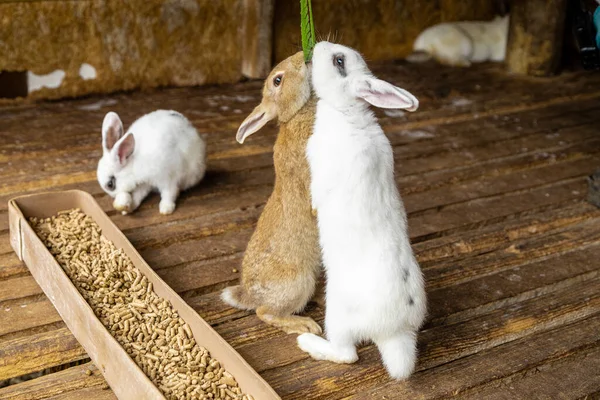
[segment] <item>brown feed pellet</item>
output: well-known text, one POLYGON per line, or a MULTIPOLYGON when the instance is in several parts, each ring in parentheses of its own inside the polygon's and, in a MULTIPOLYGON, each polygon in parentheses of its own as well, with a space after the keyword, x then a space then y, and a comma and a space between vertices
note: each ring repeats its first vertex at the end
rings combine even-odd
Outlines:
POLYGON ((168 399, 192 399, 253 400, 252 396, 242 393, 234 377, 223 369, 218 361, 212 358, 207 350, 197 343, 188 324, 181 318, 168 301, 159 297, 153 290, 152 285, 124 253, 102 235, 100 227, 88 216, 78 209, 61 211, 54 217, 42 219, 30 218, 29 223, 56 259, 103 324, 144 372, 168 399))

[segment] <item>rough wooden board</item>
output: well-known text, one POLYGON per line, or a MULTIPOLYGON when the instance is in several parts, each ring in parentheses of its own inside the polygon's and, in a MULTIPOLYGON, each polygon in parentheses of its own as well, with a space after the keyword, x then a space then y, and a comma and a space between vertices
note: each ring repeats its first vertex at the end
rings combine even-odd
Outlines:
MULTIPOLYGON (((94 178, 93 173, 94 163, 88 167, 91 168, 88 178, 89 178, 91 184, 89 186, 93 190, 98 191, 97 185, 94 185, 94 178)), ((62 185, 64 184, 68 186, 77 185, 75 184, 68 184, 69 180, 65 181, 60 181, 56 184, 62 185)), ((29 186, 21 187, 19 188, 22 190, 28 187, 32 187, 35 185, 30 184, 26 184, 29 186)), ((221 180, 229 175, 222 175, 218 177, 221 180)), ((446 132, 442 132, 440 136, 444 137, 446 136, 446 132)), ((267 163, 268 166, 271 162, 270 159, 267 163)), ((55 177, 53 181, 57 181, 55 177)), ((401 149, 397 149, 398 152, 401 149)), ((265 159, 269 159, 269 156, 265 159)), ((31 167, 35 168, 35 165, 31 167)), ((402 168, 401 171, 405 171, 402 168)), ((44 184, 44 181, 40 182, 44 184)), ((452 139, 454 138, 450 138, 450 140, 452 139)), ((410 146, 411 148, 414 146, 410 146)), ((71 179, 71 177, 68 178, 71 179)))
MULTIPOLYGON (((440 327, 450 323, 455 324, 477 318, 485 318, 487 314, 492 314, 506 307, 521 307, 523 303, 533 303, 538 296, 550 296, 554 293, 560 293, 587 280, 598 278, 597 266, 590 266, 580 272, 567 271, 563 275, 562 280, 558 278, 554 281, 545 280, 532 294, 531 287, 526 284, 519 291, 518 280, 513 279, 515 283, 508 289, 506 294, 496 292, 489 303, 484 303, 480 310, 476 310, 466 307, 461 307, 461 299, 447 299, 446 306, 454 307, 454 313, 447 318, 434 318, 425 324, 425 329, 440 327), (514 292, 510 292, 511 288, 514 292)), ((242 321, 230 321, 219 324, 217 329, 225 337, 236 345, 251 345, 258 339, 273 335, 277 331, 269 327, 262 325, 255 317, 246 318, 242 321)), ((483 293, 491 291, 487 283, 493 284, 495 280, 504 279, 517 273, 527 277, 529 272, 529 265, 527 269, 523 268, 510 270, 497 276, 483 277, 478 281, 482 284, 477 290, 483 293)), ((590 262, 593 258, 594 250, 597 250, 597 245, 595 249, 591 249, 583 255, 581 261, 590 262)), ((313 309, 308 313, 320 321, 323 315, 321 311, 313 309)), ((544 260, 532 265, 530 270, 534 274, 540 270, 544 260)), ((552 266, 557 265, 559 260, 546 260, 547 265, 552 266)), ((435 308, 438 303, 432 302, 431 306, 435 308)))
MULTIPOLYGON (((498 174, 516 172, 517 182, 522 185, 528 182, 519 179, 519 171, 527 167, 539 167, 545 164, 557 164, 553 167, 561 169, 561 173, 569 171, 562 169, 558 163, 579 157, 585 157, 585 153, 596 150, 594 142, 590 142, 591 146, 580 145, 579 148, 583 149, 583 153, 576 147, 568 148, 568 141, 561 141, 563 145, 551 152, 552 148, 544 149, 540 147, 538 151, 520 156, 516 156, 511 159, 501 158, 494 162, 468 168, 462 167, 457 171, 444 171, 426 175, 428 179, 424 182, 414 182, 411 186, 411 181, 415 181, 415 175, 406 180, 402 178, 399 179, 403 193, 410 193, 424 190, 424 188, 432 188, 454 184, 464 180, 477 178, 476 172, 480 172, 482 167, 489 171, 486 175, 497 181, 498 174), (424 184, 430 180, 434 181, 430 184, 424 184)), ((133 224, 149 223, 139 218, 123 217, 116 214, 117 223, 125 230, 133 224)), ((155 206, 148 208, 143 207, 136 216, 144 216, 144 209, 148 215, 153 215, 157 221, 165 220, 156 214, 155 206)), ((222 198, 217 198, 211 193, 209 200, 214 200, 221 210, 226 210, 227 205, 223 203, 222 198)), ((262 197, 256 197, 253 203, 264 201, 268 195, 270 188, 261 188, 262 197)), ((179 219, 187 216, 197 210, 183 208, 187 211, 177 213, 173 218, 179 219)), ((106 211, 111 212, 110 200, 104 195, 101 200, 106 206, 106 211)), ((195 196, 190 199, 194 203, 204 206, 206 202, 201 198, 195 196)), ((228 200, 239 206, 235 201, 239 198, 239 193, 232 192, 228 200)), ((412 159, 402 164, 402 171, 409 170, 412 159)), ((211 188, 203 186, 199 191, 206 194, 211 188)), ((411 196, 405 198, 411 212, 411 196)), ((456 193, 462 196, 469 195, 469 190, 456 193)), ((424 204, 421 200, 417 198, 414 203, 424 204)), ((538 174, 545 175, 545 171, 537 171, 538 174)), ((182 197, 182 203, 187 197, 185 193, 182 197)), ((241 209, 247 208, 242 204, 241 209)), ((569 137, 576 137, 572 133, 569 137)), ((241 192, 252 194, 254 192, 241 192)), ((427 195, 425 199, 432 197, 427 195)))
MULTIPOLYGON (((485 276, 457 285, 431 291, 429 295, 430 302, 437 307, 430 312, 430 319, 439 319, 446 323, 453 323, 466 320, 494 309, 511 306, 520 302, 553 292, 583 279, 587 279, 597 274, 593 260, 600 251, 600 245, 597 244, 588 248, 577 250, 551 258, 544 257, 525 266, 518 266, 490 276, 485 276), (585 266, 576 271, 574 266, 585 266)), ((435 324, 440 322, 430 322, 435 324)))
POLYGON ((485 224, 490 220, 507 217, 551 204, 565 202, 569 200, 580 200, 585 186, 583 178, 574 178, 527 190, 523 190, 446 206, 438 209, 430 209, 412 217, 412 222, 409 224, 413 240, 426 240, 430 238, 458 228, 465 230, 485 224))
MULTIPOLYGON (((396 160, 402 163, 401 174, 406 175, 450 167, 456 167, 461 158, 453 157, 457 152, 465 155, 465 165, 478 163, 491 155, 497 158, 511 154, 518 155, 533 155, 540 144, 538 153, 542 153, 542 148, 561 148, 581 141, 589 131, 584 127, 593 125, 593 119, 589 116, 598 111, 597 102, 580 102, 566 110, 562 107, 551 107, 536 115, 518 114, 512 116, 511 124, 518 120, 519 129, 514 129, 513 124, 506 128, 507 122, 489 117, 475 123, 471 121, 453 123, 446 126, 430 126, 425 130, 408 130, 385 127, 392 142, 396 146, 396 160), (487 126, 485 133, 476 127, 482 124, 487 126)), ((11 169, 13 176, 4 173, 5 184, 22 182, 24 172, 33 168, 41 170, 37 176, 53 177, 56 172, 95 171, 96 161, 100 154, 98 134, 89 133, 77 139, 77 143, 90 142, 87 147, 74 151, 66 157, 64 148, 71 145, 73 139, 62 141, 52 145, 45 144, 36 156, 29 156, 29 151, 36 153, 36 149, 29 149, 24 154, 22 149, 18 152, 5 151, 12 156, 11 169), (58 158, 64 158, 59 164, 49 162, 58 158)), ((213 170, 220 167, 214 165, 215 161, 223 161, 223 172, 219 172, 219 177, 235 178, 236 173, 249 157, 253 162, 253 168, 257 167, 257 161, 265 162, 259 166, 269 167, 272 163, 271 156, 272 135, 256 135, 250 144, 236 147, 232 143, 213 154, 209 149, 209 164, 213 170)), ((9 190, 11 186, 6 186, 4 190, 9 190)))
MULTIPOLYGON (((572 323, 599 306, 594 302, 572 310, 581 301, 564 297, 566 292, 596 279, 597 267, 593 260, 598 248, 597 211, 583 202, 586 186, 584 177, 597 167, 598 82, 599 75, 569 74, 546 80, 508 77, 496 66, 481 65, 465 73, 424 64, 418 71, 405 66, 386 64, 375 69, 377 74, 421 94, 423 109, 406 117, 377 112, 395 148, 398 182, 405 197, 414 245, 431 287, 430 298, 433 309, 423 337, 428 346, 423 362, 434 371, 480 355, 488 361, 487 352, 514 342, 510 334, 469 336, 462 327, 472 327, 474 335, 486 323, 496 324, 501 311, 509 322, 539 313, 539 306, 555 312, 535 325, 514 333, 526 344, 538 328, 543 331, 572 323), (436 336, 465 341, 460 354, 453 355, 436 336), (531 175, 531 180, 519 180, 519 174, 531 175), (557 304, 547 303, 555 295, 557 304)), ((0 174, 10 186, 0 188, 2 201, 22 190, 40 191, 44 182, 55 177, 57 187, 81 187, 93 193, 105 210, 167 281, 267 376, 275 376, 287 392, 294 375, 316 375, 328 384, 300 390, 313 394, 318 398, 341 398, 348 379, 355 378, 369 390, 382 386, 394 393, 395 382, 388 385, 377 354, 371 346, 361 350, 361 363, 346 370, 330 365, 316 366, 297 350, 293 336, 286 336, 260 322, 253 314, 225 307, 218 297, 218 289, 234 281, 246 240, 272 187, 271 148, 277 127, 269 126, 244 147, 231 140, 238 124, 259 100, 260 82, 194 89, 171 89, 159 92, 111 95, 118 103, 90 111, 78 107, 96 104, 100 99, 0 107, 0 174), (154 108, 167 107, 184 111, 207 137, 211 167, 205 183, 181 196, 178 212, 166 219, 157 215, 158 196, 152 196, 135 215, 124 217, 111 210, 111 201, 96 184, 94 174, 100 123, 107 109, 122 109, 126 121, 154 108), (29 171, 43 169, 39 183, 30 184, 29 171), (90 174, 78 184, 72 179, 81 173, 90 174), (3 132, 20 132, 19 142, 3 132)), ((28 275, 7 247, 0 255, 0 291, 6 291, 5 302, 0 297, 0 322, 4 305, 9 305, 17 323, 0 337, 0 348, 20 346, 28 339, 34 344, 57 334, 56 347, 21 347, 20 358, 14 353, 6 360, 19 365, 11 374, 37 371, 36 356, 46 365, 61 365, 85 356, 76 343, 64 344, 69 335, 46 299, 32 286, 19 293, 7 286, 14 278, 26 283, 28 275), (48 314, 25 313, 30 306, 48 314)), ((1 217, 5 205, 0 203, 0 251, 8 227, 1 217)), ((511 367, 499 365, 499 377, 508 377, 515 372, 511 367)), ((322 322, 323 311, 311 307, 307 313, 322 322)), ((454 390, 463 388, 461 382, 439 386, 454 390)), ((436 385, 433 373, 423 385, 436 385)), ((65 398, 78 398, 74 390, 65 398)), ((6 364, 0 370, 7 371, 14 366, 6 364)), ((358 387, 348 383, 350 393, 358 387)))
MULTIPOLYGON (((530 370, 554 360, 559 359, 582 348, 586 348, 596 343, 595 333, 600 329, 600 315, 595 315, 576 323, 538 334, 531 337, 514 341, 457 361, 417 373, 411 381, 405 384, 390 382, 374 389, 349 397, 353 399, 371 399, 418 398, 424 400, 445 397, 452 397, 463 398, 464 392, 517 373, 526 373, 530 370), (527 358, 523 358, 526 351, 527 358)), ((483 399, 488 397, 481 396, 474 398, 483 399)), ((546 385, 554 389, 555 385, 546 385)), ((532 395, 531 399, 539 397, 532 395)), ((516 391, 513 395, 519 395, 516 391)))
MULTIPOLYGON (((2 299, 2 303, 8 302, 35 294, 39 294, 39 290, 36 288, 37 284, 29 278, 32 276, 25 276, 23 277, 19 277, 7 280, 0 281, 0 299, 2 299)), ((2 329, 0 326, 0 333, 2 329)))
MULTIPOLYGON (((596 279, 581 283, 560 292, 530 300, 506 310, 501 309, 489 314, 461 324, 444 326, 426 330, 420 334, 420 356, 418 370, 429 369, 524 337, 533 333, 540 332, 586 318, 597 313, 600 301, 597 289, 600 281, 596 279)), ((286 358, 280 358, 278 352, 273 364, 282 366, 264 371, 263 376, 284 398, 295 399, 317 398, 325 391, 331 399, 361 392, 390 381, 382 367, 377 349, 371 346, 359 350, 359 361, 353 365, 342 365, 308 360, 295 346, 294 340, 290 340, 290 346, 282 346, 279 351, 286 354, 286 358)), ((252 364, 265 357, 263 352, 267 352, 267 357, 273 357, 275 352, 256 344, 240 347, 239 350, 252 364)))
MULTIPOLYGON (((27 273, 27 267, 20 262, 17 257, 14 253, 8 253, 0 255, 0 279, 22 275, 27 273)), ((7 240, 6 232, 4 233, 1 240, 7 240)), ((4 217, 8 218, 6 215, 4 217)), ((2 218, 1 214, 0 218, 2 218)))
MULTIPOLYGON (((258 322, 247 324, 242 321, 232 324, 219 325, 218 329, 230 340, 237 344, 249 345, 249 347, 253 347, 253 342, 257 337, 257 332, 264 331, 268 331, 268 328, 264 327, 258 322)), ((269 345, 274 347, 288 344, 282 347, 288 348, 289 352, 281 352, 287 356, 293 351, 294 345, 294 338, 284 337, 280 340, 276 338, 270 341, 269 345)), ((261 348, 260 351, 252 351, 248 349, 249 354, 253 354, 253 357, 264 357, 264 351, 271 356, 279 351, 275 350, 273 351, 266 348, 261 348)), ((568 286, 579 285, 583 281, 593 278, 594 275, 586 275, 572 281, 568 286)), ((513 307, 521 307, 521 305, 507 303, 498 303, 499 310, 494 312, 496 314, 503 313, 502 307, 506 305, 513 307)), ((532 305, 536 303, 535 296, 530 296, 527 300, 527 304, 532 305)), ((569 289, 564 286, 558 288, 559 292, 565 294, 569 289)), ((545 298, 549 299, 548 301, 553 302, 552 295, 548 294, 545 298)), ((280 360, 285 364, 291 360, 285 358, 280 360)), ((273 330, 266 336, 273 336, 273 330)), ((260 337, 266 337, 262 333, 260 337)))
MULTIPOLYGON (((370 398, 375 399, 409 398, 432 399, 440 396, 463 395, 464 389, 460 392, 458 388, 466 388, 471 389, 506 376, 507 372, 521 373, 555 359, 564 357, 564 353, 570 353, 579 348, 588 346, 594 342, 594 335, 600 327, 600 317, 594 316, 580 322, 536 335, 531 338, 518 340, 433 369, 417 373, 408 384, 400 385, 395 383, 387 384, 370 392, 354 395, 352 399, 370 398), (528 350, 528 359, 523 361, 523 348, 528 350), (433 379, 437 384, 431 385, 433 379)), ((85 373, 86 369, 98 371, 92 364, 85 364, 52 375, 27 382, 0 391, 0 399, 13 399, 18 400, 34 398, 39 395, 46 395, 60 392, 61 398, 82 398, 97 399, 104 395, 111 399, 109 390, 102 391, 103 380, 96 374, 88 377, 85 373), (80 397, 85 393, 86 397, 80 397)))
MULTIPOLYGON (((422 106, 418 113, 410 115, 410 118, 405 117, 399 118, 384 118, 381 122, 385 125, 390 125, 388 130, 392 133, 394 129, 401 131, 411 131, 406 129, 417 124, 427 123, 429 125, 437 125, 445 121, 439 120, 431 121, 432 115, 431 111, 435 110, 435 115, 439 117, 440 114, 448 114, 453 116, 453 118, 460 116, 466 117, 466 121, 472 122, 472 113, 478 111, 472 109, 475 107, 480 107, 478 101, 480 96, 474 95, 469 98, 465 97, 458 98, 458 100, 471 102, 472 106, 468 107, 457 107, 452 105, 457 99, 450 99, 439 102, 442 104, 432 104, 430 107, 422 106), (402 129, 399 129, 398 123, 401 123, 402 129)), ((101 124, 103 112, 95 112, 73 111, 71 115, 60 113, 57 115, 40 115, 39 117, 47 118, 50 125, 54 122, 58 125, 65 123, 64 119, 70 120, 86 118, 88 126, 82 129, 79 125, 71 125, 71 127, 66 127, 66 131, 61 133, 60 139, 57 141, 58 149, 64 149, 65 145, 73 145, 76 139, 78 144, 83 139, 87 146, 96 145, 95 154, 100 155, 100 149, 97 144, 99 135, 99 128, 101 124), (53 121, 53 120, 63 116, 63 120, 53 121), (89 118, 92 114, 94 118, 89 118), (75 128, 74 132, 69 132, 75 128), (96 132, 95 136, 91 132, 96 132)), ((263 149, 270 151, 272 140, 272 135, 275 131, 271 130, 267 130, 268 134, 262 133, 253 138, 252 142, 242 146, 234 147, 245 155, 251 154, 251 150, 256 143, 264 143, 263 149)), ((172 107, 180 110, 191 117, 190 113, 197 107, 203 107, 201 103, 191 101, 187 103, 183 104, 179 101, 172 101, 172 107)), ((11 151, 19 151, 19 159, 27 159, 33 157, 33 155, 28 155, 31 149, 35 154, 36 147, 30 149, 30 144, 26 143, 15 148, 11 151), (23 150, 28 151, 23 155, 23 150)), ((568 120, 577 117, 581 118, 576 107, 573 110, 565 111, 559 114, 562 120, 568 120)), ((231 126, 231 137, 233 137, 235 130, 245 115, 245 112, 231 117, 229 123, 233 119, 235 125, 231 126)), ((210 123, 210 119, 204 118, 190 118, 200 127, 204 127, 210 123)), ((54 147, 41 139, 37 144, 38 149, 48 150, 54 147)), ((7 131, 17 131, 25 127, 11 126, 9 119, 7 126, 7 131)), ((234 107, 231 100, 218 100, 225 107, 234 107)), ((259 101, 258 97, 248 102, 248 110, 259 101)), ((29 129, 41 129, 34 123, 27 123, 29 129)), ((123 118, 127 125, 132 121, 134 116, 127 118, 123 118)), ((219 133, 223 131, 223 121, 219 120, 220 124, 219 133)), ((501 103, 506 103, 508 99, 500 98, 501 103)), ((213 149, 214 145, 209 147, 209 156, 213 149)), ((518 95, 522 97, 527 96, 526 92, 518 95)), ((494 110, 496 118, 500 118, 497 114, 498 110, 494 110)), ((5 150, 10 154, 11 148, 10 146, 5 150)), ((501 120, 494 123, 501 125, 503 121, 501 120)), ((539 123, 544 123, 544 119, 540 118, 539 123)), ((512 126, 513 134, 518 133, 512 126)), ((443 137, 447 136, 448 132, 443 132, 443 137)), ((518 114, 514 116, 516 122, 518 118, 518 114)), ((444 123, 452 123, 451 119, 444 123)), ((51 163, 44 167, 52 167, 51 163)), ((548 101, 547 98, 538 101, 548 101)), ((530 106, 537 104, 534 101, 530 106)), ((231 139, 228 144, 231 148, 231 139)), ((517 102, 523 100, 516 98, 517 102)), ((129 98, 123 100, 129 102, 129 98)), ((483 118, 484 114, 478 117, 483 118)), ((218 106, 215 111, 219 111, 218 106)), ((490 114, 490 119, 494 117, 490 114)), ((70 155, 70 159, 75 155, 70 155)), ((117 105, 112 108, 120 107, 117 105)), ((561 108, 557 107, 557 111, 561 108)), ((36 144, 35 140, 32 144, 36 144)))
POLYGON ((487 223, 470 230, 453 233, 413 244, 417 257, 422 268, 452 259, 458 262, 480 254, 488 253, 497 249, 510 246, 514 240, 525 240, 557 229, 576 224, 599 215, 596 211, 581 200, 564 203, 556 203, 519 214, 514 214, 499 220, 488 220, 487 223))
MULTIPOLYGON (((547 258, 575 245, 580 237, 585 238, 585 243, 593 242, 597 236, 594 222, 581 225, 586 220, 600 214, 583 203, 584 207, 558 209, 556 212, 530 216, 512 222, 512 226, 502 222, 489 227, 486 232, 472 233, 471 239, 464 237, 460 242, 440 247, 437 243, 450 240, 446 238, 420 243, 415 248, 431 289, 439 287, 449 291, 456 282, 455 275, 464 280, 465 276, 476 277, 482 272, 467 272, 473 267, 476 271, 489 271, 500 272, 522 264, 524 259, 531 261, 540 257, 547 258), (584 229, 586 234, 575 234, 584 229), (464 255, 469 255, 466 261, 464 255)), ((180 293, 190 291, 185 297, 197 296, 217 289, 237 278, 237 273, 232 270, 239 267, 241 254, 207 262, 193 262, 159 269, 159 275, 168 281, 174 289, 180 293), (194 291, 194 288, 204 288, 200 291, 194 291)), ((31 302, 28 298, 42 294, 41 290, 30 276, 16 279, 23 282, 27 285, 17 285, 11 280, 0 281, 0 292, 6 292, 5 298, 13 300, 9 303, 3 301, 5 312, 0 314, 0 326, 5 326, 6 330, 0 330, 0 335, 30 328, 37 323, 41 325, 59 321, 59 317, 50 306, 39 320, 34 319, 39 307, 49 307, 37 302, 31 302), (11 324, 10 320, 17 320, 16 324, 11 324)))
MULTIPOLYGON (((529 237, 517 242, 517 237, 513 234, 513 245, 498 249, 496 253, 488 251, 478 258, 474 253, 468 263, 473 267, 451 260, 440 263, 432 263, 437 269, 429 271, 428 266, 424 264, 426 274, 431 288, 440 287, 447 288, 452 293, 452 285, 465 280, 464 275, 471 267, 486 274, 490 271, 498 272, 503 271, 508 271, 505 278, 500 277, 499 279, 511 278, 514 273, 509 271, 513 266, 521 265, 525 261, 529 262, 536 257, 548 257, 548 254, 559 252, 564 248, 575 246, 578 240, 584 239, 584 243, 592 242, 597 239, 598 224, 591 222, 583 225, 578 224, 566 230, 550 231, 545 235, 537 234, 533 243, 529 237), (442 267, 454 272, 440 274, 438 270, 443 271, 442 267), (457 281, 453 276, 459 277, 457 281), (548 242, 553 245, 548 247, 548 242), (541 245, 535 245, 536 241, 541 245), (526 248, 522 244, 527 244, 526 248)), ((18 320, 19 324, 7 326, 11 331, 16 330, 29 329, 39 323, 48 324, 60 321, 59 317, 47 301, 45 306, 49 307, 49 312, 44 314, 44 319, 37 320, 30 314, 30 310, 34 310, 38 307, 43 306, 43 303, 35 303, 27 308, 14 307, 7 313, 3 315, 7 323, 12 319, 18 320)), ((234 321, 230 324, 233 336, 237 336, 241 329, 249 340, 264 339, 263 335, 259 335, 234 321)), ((190 274, 180 275, 174 272, 172 276, 174 287, 185 290, 178 281, 189 285, 189 280, 197 279, 192 268, 190 274)), ((228 282, 237 276, 230 270, 226 269, 224 282, 228 282)), ((474 273, 470 271, 471 279, 477 277, 481 272, 474 273)), ((40 293, 38 287, 36 292, 28 294, 32 295, 40 293)), ((189 295, 196 295, 204 293, 200 291, 189 295)), ((196 285, 202 284, 202 280, 198 280, 196 285)), ((197 309, 204 317, 202 309, 197 309)), ((217 268, 226 266, 216 264, 217 268)), ((486 298, 483 291, 481 299, 486 298)), ((473 248, 477 248, 477 244, 473 243, 473 248)), ((540 226, 534 224, 536 230, 540 226)), ((220 301, 217 297, 212 301, 220 301)), ((464 293, 469 294, 468 288, 464 293)), ((502 229, 502 224, 497 226, 502 229)), ((237 265, 233 263, 230 267, 237 265)), ((225 337, 229 339, 228 333, 225 337)), ((263 329, 259 324, 258 328, 263 329)))
POLYGON ((63 321, 49 300, 42 294, 39 285, 36 290, 36 294, 43 296, 41 301, 31 301, 31 298, 20 299, 20 301, 7 304, 3 303, 0 309, 0 341, 7 346, 6 341, 14 337, 13 333, 63 321))
POLYGON ((116 400, 117 398, 114 393, 110 390, 95 388, 86 388, 73 392, 69 392, 61 394, 48 398, 48 400, 78 400, 82 399, 91 400, 116 400))
MULTIPOLYGON (((240 327, 238 327, 234 329, 238 330, 236 331, 239 331, 240 327)), ((250 332, 250 337, 252 337, 252 332, 250 332)), ((216 298, 215 301, 218 301, 216 298)))
MULTIPOLYGON (((592 75, 581 80, 582 73, 566 74, 556 78, 553 87, 542 81, 533 81, 526 78, 517 78, 503 74, 500 66, 492 65, 478 66, 467 74, 461 69, 440 71, 438 66, 425 64, 416 69, 409 65, 402 64, 396 65, 384 64, 373 68, 376 73, 399 84, 405 82, 404 86, 414 92, 422 100, 419 112, 408 119, 418 121, 430 118, 435 115, 437 119, 467 112, 477 112, 483 117, 482 111, 491 110, 501 114, 509 110, 540 108, 539 103, 546 104, 568 103, 574 100, 588 98, 598 92, 595 88, 599 78, 592 75), (437 76, 433 82, 428 78, 433 75, 437 76)), ((98 132, 104 113, 111 109, 117 108, 127 124, 144 112, 148 112, 162 105, 180 109, 195 122, 203 121, 200 131, 211 135, 229 129, 235 130, 236 126, 260 99, 260 81, 212 88, 169 89, 167 98, 160 102, 152 101, 153 93, 121 94, 111 96, 112 103, 106 104, 95 98, 71 101, 68 107, 52 106, 33 107, 29 105, 17 105, 0 109, 0 114, 3 118, 3 127, 10 131, 18 130, 23 127, 23 118, 36 116, 44 118, 28 121, 27 125, 35 130, 31 132, 32 138, 43 138, 45 132, 61 132, 70 137, 75 133, 82 133, 82 129, 98 132), (82 114, 92 117, 89 124, 76 127, 68 124, 82 114), (82 107, 94 106, 89 110, 82 107)), ((397 120, 406 120, 406 118, 387 118, 397 120)), ((0 138, 1 143, 10 138, 0 138)))
POLYGON ((100 372, 93 363, 86 363, 58 372, 8 387, 0 390, 0 399, 6 399, 23 400, 27 399, 54 398, 107 399, 117 399, 110 389, 105 389, 107 385, 100 372), (85 372, 88 370, 92 373, 89 375, 85 372))
POLYGON ((87 357, 85 352, 68 329, 60 329, 6 341, 0 349, 0 380, 6 379, 19 376, 70 362, 79 360, 87 357))
POLYGON ((535 369, 494 381, 461 397, 467 400, 485 399, 496 400, 528 400, 534 398, 542 400, 568 399, 581 397, 596 392, 600 385, 600 345, 597 341, 594 347, 569 354, 563 358, 547 364, 536 366, 535 369))

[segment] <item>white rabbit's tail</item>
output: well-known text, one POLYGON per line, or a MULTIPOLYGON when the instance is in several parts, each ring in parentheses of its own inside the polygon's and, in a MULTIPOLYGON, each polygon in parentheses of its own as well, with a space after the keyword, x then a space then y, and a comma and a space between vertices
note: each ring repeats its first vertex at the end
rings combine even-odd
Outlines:
POLYGON ((417 341, 415 332, 402 332, 382 340, 375 341, 380 352, 385 366, 389 374, 392 378, 400 380, 408 378, 414 370, 417 356, 417 341))

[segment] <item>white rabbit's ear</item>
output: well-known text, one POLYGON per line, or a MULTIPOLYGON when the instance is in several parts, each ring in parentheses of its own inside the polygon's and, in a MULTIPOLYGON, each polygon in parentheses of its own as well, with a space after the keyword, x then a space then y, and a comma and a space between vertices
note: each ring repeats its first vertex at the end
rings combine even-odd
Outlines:
POLYGON ((236 135, 236 139, 239 143, 243 143, 246 138, 259 130, 268 122, 276 117, 276 112, 274 106, 263 102, 257 106, 247 118, 243 121, 238 130, 236 135))
POLYGON ((118 115, 114 112, 109 112, 105 116, 102 127, 102 139, 103 147, 106 151, 110 151, 123 135, 124 133, 123 126, 121 121, 118 115))
POLYGON ((361 76, 354 79, 352 87, 356 96, 379 108, 398 109, 405 109, 408 111, 416 111, 419 105, 418 99, 407 91, 382 80, 369 76, 361 76))
POLYGON ((135 139, 132 133, 128 133, 123 139, 118 142, 117 147, 117 154, 119 161, 121 165, 125 165, 126 162, 133 152, 135 148, 135 139))

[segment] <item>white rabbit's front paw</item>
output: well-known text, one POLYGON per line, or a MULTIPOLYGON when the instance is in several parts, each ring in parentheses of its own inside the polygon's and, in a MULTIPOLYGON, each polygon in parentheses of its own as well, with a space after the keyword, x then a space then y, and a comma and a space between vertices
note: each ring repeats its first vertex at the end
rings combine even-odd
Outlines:
POLYGON ((161 200, 159 206, 159 210, 162 215, 168 215, 173 213, 176 207, 175 203, 171 201, 165 200, 161 200))
POLYGON ((132 202, 132 198, 130 194, 126 192, 121 192, 116 195, 116 196, 113 202, 113 206, 115 210, 120 211, 124 214, 126 214, 131 210, 132 202))

